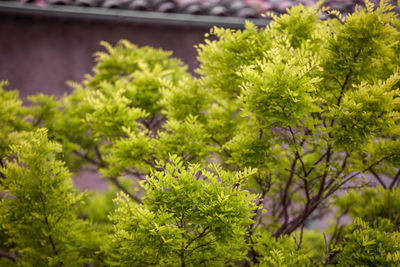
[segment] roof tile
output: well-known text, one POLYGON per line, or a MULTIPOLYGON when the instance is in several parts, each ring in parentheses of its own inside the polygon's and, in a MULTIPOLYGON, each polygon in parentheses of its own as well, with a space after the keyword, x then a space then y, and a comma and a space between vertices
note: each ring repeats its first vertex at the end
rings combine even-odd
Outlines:
MULTIPOLYGON (((261 16, 261 14, 266 12, 285 13, 287 9, 295 5, 301 4, 309 6, 314 6, 317 0, 0 0, 1 1, 15 1, 27 3, 32 3, 36 5, 72 5, 84 7, 99 7, 117 9, 123 9, 145 11, 151 11, 167 13, 181 13, 205 15, 220 16, 227 16, 247 18, 256 18, 261 16)), ((356 4, 363 5, 363 0, 326 0, 325 4, 345 13, 352 12, 356 4)), ((391 4, 396 4, 396 0, 391 0, 391 4)), ((377 4, 380 0, 373 0, 377 4)), ((400 11, 397 7, 395 11, 400 11)))

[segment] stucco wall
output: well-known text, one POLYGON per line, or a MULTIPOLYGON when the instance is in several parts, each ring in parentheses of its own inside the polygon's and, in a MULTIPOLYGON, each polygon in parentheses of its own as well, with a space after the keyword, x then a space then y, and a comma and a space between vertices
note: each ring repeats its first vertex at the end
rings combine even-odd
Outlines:
POLYGON ((138 45, 148 45, 174 51, 174 55, 184 61, 193 70, 196 66, 196 53, 194 45, 202 42, 208 29, 131 23, 113 23, 42 18, 22 17, 7 15, 0 15, 0 79, 9 81, 11 88, 19 89, 22 96, 40 92, 58 95, 62 95, 70 90, 65 84, 66 80, 81 81, 86 73, 90 72, 94 64, 93 55, 96 51, 102 50, 99 41, 104 40, 114 44, 121 39, 126 39, 138 45))

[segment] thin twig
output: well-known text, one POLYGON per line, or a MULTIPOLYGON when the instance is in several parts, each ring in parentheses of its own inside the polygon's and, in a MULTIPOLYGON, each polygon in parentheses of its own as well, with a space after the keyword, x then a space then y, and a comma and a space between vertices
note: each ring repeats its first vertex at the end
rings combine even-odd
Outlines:
MULTIPOLYGON (((106 163, 103 160, 100 152, 98 147, 95 148, 96 155, 99 161, 97 161, 89 157, 87 153, 83 154, 78 151, 74 151, 75 154, 81 157, 87 161, 99 167, 106 167, 106 163)), ((130 198, 139 203, 141 203, 141 199, 134 195, 118 181, 116 177, 107 177, 107 179, 119 189, 129 196, 130 198)), ((142 180, 140 174, 140 173, 132 171, 125 169, 126 173, 134 175, 138 178, 142 180)))
POLYGON ((384 189, 388 189, 387 188, 385 184, 381 178, 375 171, 371 166, 370 171, 378 182, 381 184, 384 189))
POLYGON ((191 250, 185 255, 185 258, 191 254, 196 250, 200 248, 204 247, 215 242, 216 242, 216 240, 212 240, 203 244, 199 245, 191 250))
POLYGON ((138 170, 127 169, 126 167, 125 171, 126 173, 131 175, 140 180, 145 180, 145 179, 144 176, 143 178, 144 174, 137 171, 138 170))
MULTIPOLYGON (((353 71, 353 69, 350 69, 345 78, 345 80, 343 84, 341 86, 341 90, 340 95, 337 101, 337 106, 339 106, 341 102, 341 100, 344 95, 345 88, 348 83, 353 71)), ((355 64, 356 62, 358 57, 361 51, 362 50, 357 50, 354 56, 353 61, 355 64)), ((333 126, 332 124, 331 126, 333 126)), ((333 123, 333 120, 332 121, 333 123)))
POLYGON ((190 240, 186 246, 185 245, 185 250, 195 241, 207 235, 210 232, 206 232, 209 230, 209 226, 206 227, 202 230, 204 231, 201 231, 199 235, 190 240))
POLYGON ((283 208, 284 218, 284 222, 282 225, 274 235, 275 237, 279 237, 280 234, 284 231, 287 226, 289 221, 288 208, 288 202, 289 190, 292 183, 296 166, 298 160, 298 156, 297 153, 296 153, 290 169, 290 173, 289 177, 285 186, 284 193, 282 197, 282 201, 281 203, 283 208))
POLYGON ((305 224, 303 222, 301 229, 300 236, 300 240, 298 244, 298 249, 302 248, 301 247, 301 245, 303 241, 303 236, 304 228, 305 224))
POLYGON ((223 146, 218 140, 213 137, 209 138, 216 143, 222 150, 226 155, 227 156, 231 158, 232 156, 230 152, 224 147, 223 146))
POLYGON ((316 165, 317 166, 325 157, 326 155, 327 157, 328 151, 327 151, 315 162, 314 162, 312 166, 308 171, 306 176, 307 176, 312 172, 316 165))
POLYGON ((328 174, 328 170, 330 163, 331 155, 332 155, 331 151, 331 147, 332 146, 328 145, 327 152, 327 154, 325 162, 325 166, 324 175, 323 173, 321 184, 318 192, 317 199, 321 199, 322 196, 325 190, 326 190, 325 185, 326 179, 328 174))
POLYGON ((330 196, 332 194, 353 178, 369 170, 373 167, 379 164, 383 161, 388 158, 387 156, 373 163, 372 164, 361 171, 359 171, 353 174, 348 177, 343 179, 343 181, 329 191, 326 197, 330 196))
POLYGON ((99 167, 105 167, 104 163, 100 162, 97 161, 89 157, 87 153, 83 154, 81 152, 77 151, 73 151, 73 153, 87 161, 99 167))
POLYGON ((112 178, 112 177, 108 179, 110 181, 119 189, 129 196, 130 198, 138 203, 141 203, 142 201, 141 199, 134 195, 118 181, 117 178, 112 178))
POLYGON ((393 189, 394 185, 395 185, 396 181, 398 181, 400 177, 400 169, 399 169, 392 181, 389 187, 389 189, 393 189))

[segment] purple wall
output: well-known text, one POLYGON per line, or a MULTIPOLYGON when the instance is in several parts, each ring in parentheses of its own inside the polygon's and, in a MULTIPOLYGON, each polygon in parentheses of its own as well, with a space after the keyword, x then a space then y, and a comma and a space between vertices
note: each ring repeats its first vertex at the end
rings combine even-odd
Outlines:
MULTIPOLYGON (((8 80, 10 84, 9 89, 18 89, 22 97, 41 92, 60 96, 72 90, 64 83, 69 80, 81 81, 86 73, 90 73, 94 63, 93 53, 103 49, 99 44, 102 39, 113 44, 122 39, 126 39, 140 46, 147 45, 174 51, 174 55, 184 61, 193 70, 196 66, 196 52, 194 46, 204 40, 204 34, 209 30, 196 28, 163 26, 126 23, 112 23, 21 17, 0 15, 0 80, 8 80)), ((82 170, 74 181, 76 186, 84 190, 106 190, 107 182, 92 171, 82 170)))
POLYGON ((114 45, 119 39, 126 39, 140 46, 147 45, 174 51, 174 55, 184 61, 193 70, 196 66, 196 52, 194 46, 204 40, 204 35, 209 29, 197 28, 164 26, 141 24, 110 23, 69 20, 22 17, 2 15, 0 19, 0 80, 8 80, 12 89, 19 89, 22 97, 39 92, 58 95, 62 95, 71 90, 65 84, 66 80, 81 81, 86 73, 89 73, 94 65, 93 54, 102 49, 98 42, 104 40, 114 45))

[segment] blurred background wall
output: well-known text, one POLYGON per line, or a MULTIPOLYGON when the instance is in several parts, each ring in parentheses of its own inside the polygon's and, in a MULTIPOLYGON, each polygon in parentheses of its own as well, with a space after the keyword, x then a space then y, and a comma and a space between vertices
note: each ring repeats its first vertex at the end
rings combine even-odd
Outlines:
POLYGON ((10 87, 19 89, 22 96, 38 92, 60 95, 71 90, 65 85, 66 80, 81 81, 85 73, 89 73, 94 65, 93 53, 103 49, 98 43, 103 40, 114 44, 121 39, 126 39, 140 46, 147 45, 173 51, 175 56, 183 60, 193 70, 196 66, 196 53, 194 45, 203 41, 205 32, 208 32, 208 28, 197 28, 180 26, 156 25, 133 23, 120 23, 85 21, 78 20, 40 19, 25 17, 4 16, 0 17, 0 46, 1 50, 0 65, 0 80, 5 79, 10 82, 10 87))
POLYGON ((256 6, 247 4, 244 0, 89 0, 0 0, 0 80, 8 80, 11 88, 18 88, 22 96, 28 95, 39 92, 60 95, 71 90, 65 84, 67 80, 81 81, 86 73, 89 73, 94 65, 93 54, 103 48, 98 43, 104 40, 114 45, 119 39, 126 39, 140 46, 146 45, 173 51, 175 56, 184 61, 192 72, 197 66, 195 45, 204 40, 204 34, 214 25, 233 28, 243 28, 245 18, 255 19, 260 25, 266 25, 266 19, 260 19, 261 10, 256 6))
MULTIPOLYGON (((285 13, 289 7, 300 4, 313 6, 318 0, 0 0, 0 80, 9 80, 11 89, 19 89, 22 97, 39 92, 61 95, 72 90, 66 85, 66 81, 81 81, 86 73, 90 73, 94 65, 93 54, 103 48, 98 43, 104 40, 114 45, 119 39, 126 39, 140 46, 146 45, 173 51, 174 55, 182 60, 188 65, 192 73, 197 66, 195 45, 204 41, 204 35, 214 25, 231 28, 243 28, 245 19, 249 19, 259 26, 268 25, 268 19, 261 18, 261 14, 268 11, 278 14, 285 13)), ((326 4, 345 13, 353 11, 356 4, 362 4, 363 0, 325 0, 326 4)))

